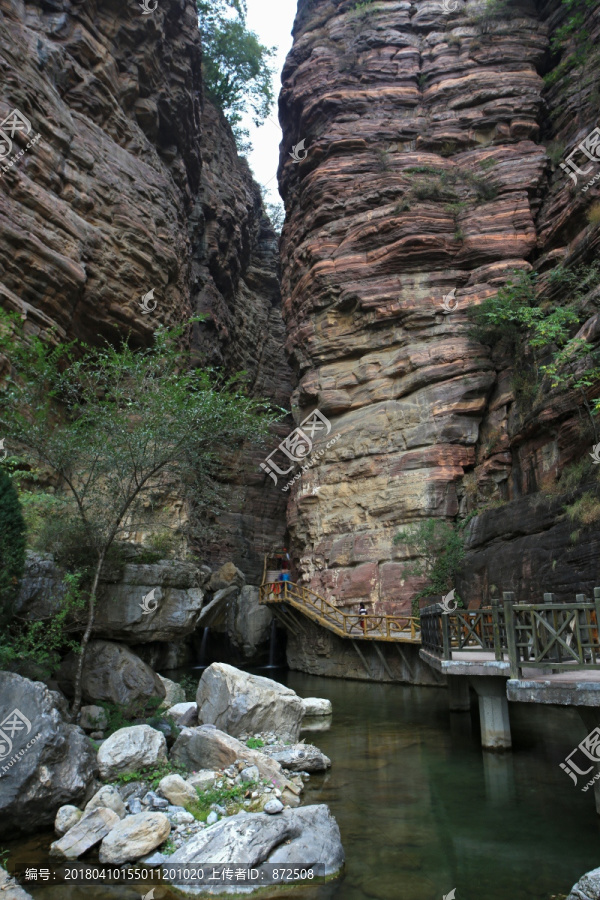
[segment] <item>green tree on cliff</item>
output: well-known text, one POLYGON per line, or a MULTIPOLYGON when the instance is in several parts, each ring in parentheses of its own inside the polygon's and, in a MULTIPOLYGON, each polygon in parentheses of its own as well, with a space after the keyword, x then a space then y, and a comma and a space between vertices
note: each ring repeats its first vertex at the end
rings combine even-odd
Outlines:
POLYGON ((0 350, 10 362, 10 371, 0 391, 0 432, 10 438, 12 446, 23 448, 24 462, 47 468, 58 482, 62 505, 53 512, 61 539, 87 554, 89 581, 86 618, 74 690, 73 713, 78 712, 81 701, 81 679, 86 648, 93 631, 97 590, 101 569, 116 540, 126 532, 137 531, 148 518, 148 510, 168 488, 193 489, 196 508, 206 512, 219 466, 219 455, 244 441, 265 434, 270 420, 261 403, 246 396, 233 379, 221 384, 212 371, 193 369, 181 345, 185 326, 174 329, 158 328, 153 348, 134 350, 124 341, 118 346, 90 347, 79 341, 59 345, 49 336, 24 335, 19 317, 0 312, 0 350))
POLYGON ((256 125, 261 124, 269 114, 274 100, 271 71, 269 61, 276 51, 261 44, 256 34, 247 28, 246 21, 246 0, 197 0, 197 4, 203 49, 203 81, 207 97, 224 112, 234 131, 238 145, 247 137, 247 131, 239 127, 243 114, 251 110, 256 125))

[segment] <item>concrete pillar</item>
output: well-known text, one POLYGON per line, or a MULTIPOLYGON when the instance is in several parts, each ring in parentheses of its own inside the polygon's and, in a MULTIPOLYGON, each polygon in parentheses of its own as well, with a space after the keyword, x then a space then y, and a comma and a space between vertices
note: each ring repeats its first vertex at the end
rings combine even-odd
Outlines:
MULTIPOLYGON (((576 707, 577 711, 585 726, 587 733, 589 733, 600 725, 600 709, 595 707, 576 707)), ((600 780, 597 780, 593 786, 596 813, 600 816, 600 780)), ((597 772, 592 771, 586 778, 589 782, 597 772)))
POLYGON ((458 712, 470 711, 470 695, 468 677, 465 676, 447 675, 449 702, 449 710, 458 712))
POLYGON ((478 695, 481 729, 482 748, 493 750, 508 750, 512 746, 508 705, 506 693, 506 678, 499 676, 470 676, 469 680, 478 695))
POLYGON ((483 762, 486 796, 495 806, 507 806, 516 801, 516 792, 513 767, 514 761, 512 754, 483 754, 483 762))

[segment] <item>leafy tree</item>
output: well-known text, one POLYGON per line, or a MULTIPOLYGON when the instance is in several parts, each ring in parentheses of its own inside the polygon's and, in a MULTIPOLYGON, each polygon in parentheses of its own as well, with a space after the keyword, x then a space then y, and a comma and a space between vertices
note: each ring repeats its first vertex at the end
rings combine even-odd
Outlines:
POLYGON ((219 452, 265 434, 271 419, 261 402, 247 397, 233 378, 221 383, 213 371, 190 368, 190 354, 181 347, 185 326, 173 329, 157 328, 154 347, 135 351, 124 341, 118 346, 91 347, 77 340, 60 346, 43 336, 29 336, 25 340, 19 318, 0 312, 0 349, 10 361, 11 369, 0 398, 0 429, 33 460, 53 472, 63 493, 64 507, 57 526, 76 537, 91 559, 87 617, 75 682, 74 714, 81 704, 81 677, 86 648, 92 634, 99 577, 103 565, 117 538, 127 531, 139 529, 166 485, 177 484, 193 491, 197 507, 205 514, 219 469, 219 452))
POLYGON ((249 110, 253 112, 255 125, 261 124, 268 115, 273 105, 274 97, 269 61, 276 51, 261 44, 256 34, 248 29, 246 23, 246 0, 196 0, 203 46, 203 75, 205 91, 208 98, 224 112, 233 129, 239 145, 249 133, 239 126, 243 114, 249 110))
POLYGON ((418 615, 418 602, 421 597, 433 596, 445 593, 452 589, 456 575, 460 569, 465 554, 464 540, 460 526, 438 519, 429 519, 420 523, 411 531, 401 531, 394 537, 394 543, 403 543, 419 558, 404 565, 404 574, 409 576, 428 577, 428 584, 417 593, 413 599, 413 615, 418 615))
POLYGON ((74 614, 85 607, 86 594, 81 587, 83 572, 65 573, 64 582, 64 594, 60 599, 54 598, 53 605, 56 609, 43 619, 30 620, 15 616, 10 623, 7 629, 0 634, 0 669, 21 669, 28 676, 47 678, 51 676, 60 665, 61 656, 68 651, 78 649, 79 643, 70 636, 76 629, 74 614))
POLYGON ((9 475, 0 468, 0 626, 5 627, 11 617, 12 605, 17 593, 20 580, 22 576, 25 562, 26 534, 25 523, 17 493, 9 475))
POLYGON ((600 407, 600 398, 589 399, 590 389, 600 384, 600 352, 595 344, 576 336, 576 331, 590 313, 586 308, 588 295, 600 282, 600 267, 595 263, 588 266, 583 265, 571 270, 559 266, 551 272, 544 287, 538 291, 536 274, 519 271, 497 293, 472 310, 470 314, 475 323, 474 336, 490 345, 503 341, 514 355, 518 366, 523 362, 522 346, 525 338, 527 346, 546 361, 537 365, 533 380, 548 376, 552 386, 577 391, 597 437, 595 414, 600 407), (559 298, 552 303, 547 295, 555 295, 559 298))

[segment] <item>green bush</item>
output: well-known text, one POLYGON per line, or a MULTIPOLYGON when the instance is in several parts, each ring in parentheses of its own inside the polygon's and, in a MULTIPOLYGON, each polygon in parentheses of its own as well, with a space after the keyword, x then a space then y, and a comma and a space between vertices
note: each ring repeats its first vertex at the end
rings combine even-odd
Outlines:
POLYGON ((419 558, 415 561, 404 565, 404 574, 410 576, 427 577, 429 583, 417 593, 413 600, 413 615, 418 615, 418 602, 421 597, 433 596, 446 593, 453 587, 455 577, 460 569, 465 554, 463 533, 461 527, 439 519, 429 519, 420 523, 411 531, 401 531, 394 537, 394 543, 404 544, 419 558))
POLYGON ((24 519, 17 493, 10 477, 4 470, 0 469, 0 625, 5 627, 12 616, 13 604, 19 589, 19 583, 24 571, 26 544, 26 532, 24 519))

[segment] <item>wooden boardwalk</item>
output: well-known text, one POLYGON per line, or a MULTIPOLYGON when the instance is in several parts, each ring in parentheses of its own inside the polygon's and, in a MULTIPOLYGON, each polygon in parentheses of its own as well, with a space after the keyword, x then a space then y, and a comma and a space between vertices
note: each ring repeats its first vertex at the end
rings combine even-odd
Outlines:
POLYGON ((290 581, 267 581, 268 574, 265 567, 265 576, 260 588, 259 603, 275 606, 283 623, 294 630, 294 619, 285 615, 286 607, 294 609, 313 621, 343 638, 358 640, 393 642, 404 642, 420 644, 420 635, 419 620, 411 616, 395 616, 372 614, 350 614, 339 609, 323 597, 306 587, 290 581))

